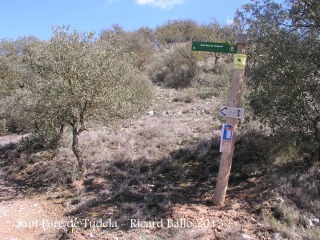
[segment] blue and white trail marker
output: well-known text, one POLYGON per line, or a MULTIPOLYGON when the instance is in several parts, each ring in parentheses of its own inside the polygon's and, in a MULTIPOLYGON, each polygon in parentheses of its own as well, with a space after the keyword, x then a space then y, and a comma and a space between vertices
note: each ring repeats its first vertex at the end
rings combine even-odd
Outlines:
POLYGON ((220 152, 225 152, 229 153, 231 151, 233 135, 234 131, 234 126, 230 124, 223 124, 222 132, 221 135, 220 148, 220 152))

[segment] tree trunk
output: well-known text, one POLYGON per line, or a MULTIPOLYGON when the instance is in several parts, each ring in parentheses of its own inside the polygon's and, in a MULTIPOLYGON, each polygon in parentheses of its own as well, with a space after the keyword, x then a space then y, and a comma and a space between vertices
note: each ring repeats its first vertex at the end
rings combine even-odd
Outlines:
POLYGON ((60 127, 59 133, 58 137, 56 141, 57 141, 56 146, 57 149, 62 146, 63 141, 64 129, 64 125, 63 123, 60 127))
POLYGON ((217 54, 215 54, 215 58, 214 62, 215 66, 217 65, 219 58, 217 54))
POLYGON ((79 137, 80 133, 77 128, 75 124, 73 127, 73 134, 72 149, 75 156, 77 160, 78 165, 78 169, 81 174, 83 174, 85 172, 85 168, 83 158, 82 158, 79 146, 79 137))
POLYGON ((53 150, 52 158, 54 158, 57 154, 59 149, 63 144, 64 127, 64 124, 60 125, 60 127, 59 134, 52 140, 51 145, 52 146, 54 151, 53 150))

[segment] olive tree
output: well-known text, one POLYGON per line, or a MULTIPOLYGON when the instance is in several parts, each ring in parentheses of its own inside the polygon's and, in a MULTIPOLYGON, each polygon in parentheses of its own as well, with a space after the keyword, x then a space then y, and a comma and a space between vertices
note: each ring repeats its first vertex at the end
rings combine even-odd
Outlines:
MULTIPOLYGON (((302 152, 309 155, 310 159, 320 159, 320 55, 318 54, 320 50, 320 43, 319 32, 311 26, 308 31, 303 30, 299 27, 302 22, 308 22, 308 15, 301 15, 297 16, 300 1, 292 1, 291 8, 286 7, 268 0, 246 5, 238 17, 244 18, 248 24, 248 32, 250 36, 249 53, 251 59, 252 75, 249 84, 252 90, 249 99, 255 115, 259 117, 262 121, 272 127, 277 134, 281 134, 283 140, 302 152), (305 20, 300 18, 305 16, 305 20)), ((301 12, 306 9, 300 9, 301 12)))
POLYGON ((29 87, 32 85, 32 77, 30 77, 31 73, 29 70, 28 65, 26 61, 26 56, 29 52, 32 47, 42 42, 35 37, 30 36, 28 37, 21 37, 16 40, 8 40, 4 39, 0 40, 0 85, 1 83, 0 94, 2 96, 6 96, 14 94, 15 90, 20 88, 29 87))
POLYGON ((198 24, 192 20, 188 19, 186 20, 177 20, 169 21, 162 25, 157 27, 155 31, 156 36, 158 43, 158 45, 163 46, 164 46, 176 43, 182 43, 189 42, 193 40, 197 33, 198 24))
POLYGON ((79 170, 83 172, 85 168, 79 145, 79 135, 86 130, 86 123, 91 120, 99 120, 110 121, 129 116, 139 111, 147 104, 150 97, 150 84, 138 78, 129 56, 122 51, 120 46, 110 43, 112 38, 96 39, 93 33, 80 33, 76 30, 71 32, 67 27, 58 27, 53 30, 53 36, 49 41, 36 47, 30 55, 30 63, 34 72, 39 76, 39 81, 25 105, 32 120, 32 129, 36 132, 41 134, 45 133, 60 137, 67 125, 71 127, 73 136, 72 149, 77 159, 79 170))
POLYGON ((320 30, 320 9, 318 0, 287 0, 287 3, 291 6, 290 11, 290 15, 292 19, 293 25, 294 26, 298 28, 303 29, 309 30, 311 29, 319 32, 320 30))
POLYGON ((19 94, 29 89, 33 88, 34 80, 35 79, 33 74, 29 67, 26 57, 33 47, 41 42, 36 37, 30 36, 28 37, 21 37, 15 40, 10 40, 4 39, 0 41, 0 130, 1 134, 6 134, 9 132, 22 132, 26 130, 26 122, 24 118, 21 118, 21 114, 14 114, 14 109, 11 108, 12 102, 12 97, 17 98, 19 94), (18 115, 18 118, 14 117, 18 115))
POLYGON ((124 31, 123 28, 118 25, 113 25, 111 29, 105 29, 101 31, 100 35, 101 39, 108 38, 112 37, 115 45, 120 43, 123 47, 123 51, 130 55, 133 60, 134 65, 139 69, 142 70, 149 61, 151 57, 155 51, 155 43, 154 34, 153 30, 147 27, 142 27, 137 30, 132 32, 128 31, 124 31))

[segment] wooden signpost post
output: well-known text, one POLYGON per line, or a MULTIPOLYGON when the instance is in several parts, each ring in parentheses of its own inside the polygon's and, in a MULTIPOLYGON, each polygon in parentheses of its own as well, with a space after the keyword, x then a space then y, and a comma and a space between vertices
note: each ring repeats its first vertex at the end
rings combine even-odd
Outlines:
MULTIPOLYGON (((236 47, 226 43, 218 44, 220 43, 214 43, 194 42, 192 45, 192 50, 197 51, 210 51, 215 52, 215 48, 218 49, 216 52, 231 53, 236 53, 234 59, 234 66, 231 87, 231 93, 229 99, 229 106, 226 107, 236 109, 240 107, 241 94, 244 77, 244 72, 246 61, 246 51, 247 35, 243 34, 238 34, 236 42, 236 47), (231 46, 231 52, 229 46, 231 46)), ((227 121, 223 128, 223 131, 226 131, 221 134, 226 136, 224 140, 222 136, 220 149, 222 152, 216 186, 214 194, 213 201, 214 205, 223 205, 225 200, 232 163, 232 159, 235 141, 235 137, 238 124, 238 116, 234 117, 232 113, 228 116, 227 114, 227 121)))

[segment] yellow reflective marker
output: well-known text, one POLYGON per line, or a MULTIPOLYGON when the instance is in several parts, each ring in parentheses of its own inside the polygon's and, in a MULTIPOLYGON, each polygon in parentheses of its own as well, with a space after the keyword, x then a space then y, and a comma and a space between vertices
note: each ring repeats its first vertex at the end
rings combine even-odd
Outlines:
POLYGON ((245 54, 235 54, 234 59, 234 68, 239 69, 245 69, 247 55, 245 54))

